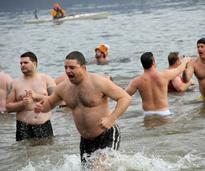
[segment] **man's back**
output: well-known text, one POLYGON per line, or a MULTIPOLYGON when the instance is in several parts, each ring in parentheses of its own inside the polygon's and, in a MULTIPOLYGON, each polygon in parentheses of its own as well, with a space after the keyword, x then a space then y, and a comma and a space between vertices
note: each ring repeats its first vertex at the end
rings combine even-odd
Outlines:
POLYGON ((143 109, 146 111, 154 111, 159 110, 164 108, 168 108, 167 93, 167 91, 168 79, 164 78, 163 74, 155 69, 147 71, 141 76, 135 79, 134 80, 137 90, 138 89, 142 99, 143 105, 143 109))
POLYGON ((172 69, 168 69, 161 72, 157 71, 157 67, 156 62, 152 53, 150 52, 145 52, 141 57, 141 62, 143 66, 144 70, 144 72, 141 76, 137 77, 130 82, 126 91, 131 95, 132 95, 138 90, 140 94, 142 99, 143 107, 144 111, 163 111, 168 110, 168 104, 167 93, 168 85, 169 81, 173 79, 182 72, 185 69, 187 62, 191 60, 188 58, 184 58, 181 64, 176 68, 172 69))

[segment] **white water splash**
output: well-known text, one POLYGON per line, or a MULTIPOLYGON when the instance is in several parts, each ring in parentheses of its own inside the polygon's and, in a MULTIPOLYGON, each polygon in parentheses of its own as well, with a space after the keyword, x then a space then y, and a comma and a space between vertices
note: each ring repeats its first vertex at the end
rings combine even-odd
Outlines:
POLYGON ((32 165, 30 161, 29 164, 25 167, 20 170, 17 171, 36 171, 35 167, 33 166, 32 165))
POLYGON ((198 163, 198 161, 202 160, 201 158, 195 155, 189 153, 186 155, 182 158, 181 157, 179 161, 178 159, 177 166, 179 170, 182 169, 197 168, 201 167, 200 166, 198 163))
MULTIPOLYGON (((172 163, 168 161, 166 161, 159 157, 155 156, 147 156, 143 153, 139 152, 132 155, 122 154, 118 152, 111 152, 108 157, 105 161, 101 161, 106 170, 111 171, 180 171, 184 169, 188 170, 192 170, 197 168, 200 166, 196 163, 202 159, 192 154, 188 154, 181 158, 175 163, 172 163)), ((25 167, 18 171, 73 171, 82 171, 80 159, 80 156, 75 154, 71 154, 73 155, 64 155, 64 157, 63 162, 59 162, 57 161, 55 165, 52 164, 48 161, 45 162, 35 166, 33 166, 31 162, 25 167)), ((85 169, 86 171, 90 169, 85 169)), ((107 150, 106 153, 107 155, 107 150)), ((94 156, 95 158, 95 153, 94 156)))
POLYGON ((78 155, 72 154, 74 155, 64 155, 64 164, 60 166, 55 167, 52 169, 50 170, 53 171, 69 171, 67 170, 74 171, 81 171, 81 164, 80 157, 78 155))
POLYGON ((119 154, 117 155, 109 161, 107 160, 109 166, 109 170, 118 171, 126 171, 130 170, 135 171, 133 170, 140 171, 162 171, 171 171, 173 167, 171 163, 164 161, 164 160, 154 156, 150 157, 145 156, 143 153, 137 153, 133 155, 128 156, 130 155, 119 154))

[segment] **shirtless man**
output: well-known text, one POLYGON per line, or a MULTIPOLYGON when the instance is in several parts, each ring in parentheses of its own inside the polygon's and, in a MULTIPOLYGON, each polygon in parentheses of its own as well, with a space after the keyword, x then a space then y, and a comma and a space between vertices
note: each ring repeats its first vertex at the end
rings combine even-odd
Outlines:
POLYGON ((198 81, 199 85, 199 89, 201 94, 203 98, 204 101, 205 97, 204 99, 205 95, 205 38, 202 38, 197 41, 197 48, 199 56, 195 59, 191 61, 187 64, 187 67, 185 71, 186 75, 186 81, 188 81, 192 78, 193 74, 194 73, 198 81))
POLYGON ((128 106, 132 98, 122 89, 113 83, 111 80, 99 75, 93 73, 89 73, 86 68, 86 62, 83 54, 77 51, 74 51, 67 55, 64 63, 65 71, 69 79, 64 80, 62 83, 58 84, 53 94, 40 102, 36 104, 35 111, 38 112, 47 112, 56 106, 60 102, 64 100, 67 105, 71 110, 75 124, 81 136, 80 149, 81 157, 81 161, 84 163, 86 160, 94 151, 108 147, 117 150, 119 147, 120 135, 119 128, 116 124, 116 120, 124 113, 128 106), (110 98, 117 102, 115 109, 112 112, 109 108, 108 98, 110 98))
POLYGON ((144 74, 133 79, 128 86, 126 90, 130 95, 132 95, 138 90, 142 99, 142 104, 144 112, 144 123, 146 127, 152 127, 161 125, 168 122, 169 121, 168 117, 164 117, 171 114, 169 110, 167 94, 168 85, 169 81, 173 79, 178 75, 183 72, 189 59, 185 58, 183 59, 181 64, 176 68, 172 69, 168 69, 161 72, 158 71, 157 68, 156 62, 152 53, 150 52, 145 52, 141 57, 141 62, 143 66, 144 70, 144 74))
MULTIPOLYGON (((61 75, 56 78, 55 81, 56 85, 57 85, 64 81, 64 80, 68 80, 69 82, 67 74, 65 73, 61 75)), ((62 100, 61 105, 60 103, 58 107, 60 108, 64 108, 68 109, 68 108, 65 102, 63 101, 62 100)), ((105 77, 111 80, 112 80, 112 77, 107 75, 105 75, 105 77)))
MULTIPOLYGON (((191 80, 187 82, 185 82, 183 76, 182 78, 182 74, 178 74, 180 75, 177 75, 174 79, 169 81, 168 88, 168 92, 183 92, 187 90, 192 84, 193 86, 193 81, 191 80)), ((172 52, 168 55, 169 69, 172 69, 178 67, 181 63, 181 57, 179 56, 179 52, 172 52)))
POLYGON ((10 75, 7 74, 2 71, 0 71, 0 113, 2 113, 6 112, 6 99, 12 88, 12 77, 11 79, 10 75))
POLYGON ((35 113, 33 109, 34 109, 35 103, 41 100, 52 93, 55 86, 54 80, 48 75, 37 72, 37 62, 38 64, 37 58, 33 52, 27 52, 23 54, 22 53, 20 61, 21 70, 23 74, 20 78, 14 80, 13 84, 13 88, 7 99, 7 103, 6 107, 8 112, 16 112, 17 125, 16 136, 16 140, 19 141, 26 139, 35 138, 40 138, 53 136, 53 132, 50 120, 51 112, 41 115, 35 113))

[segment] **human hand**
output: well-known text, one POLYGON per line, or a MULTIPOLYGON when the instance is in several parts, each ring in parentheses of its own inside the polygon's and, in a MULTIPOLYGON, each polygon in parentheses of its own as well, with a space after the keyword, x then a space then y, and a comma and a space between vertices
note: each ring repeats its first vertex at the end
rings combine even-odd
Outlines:
POLYGON ((112 121, 109 116, 107 117, 105 117, 101 119, 100 126, 102 129, 108 129, 112 127, 114 125, 115 121, 112 121))
POLYGON ((26 110, 33 110, 33 99, 31 94, 26 90, 24 91, 26 91, 26 95, 24 96, 22 102, 23 100, 23 105, 25 106, 26 110))
POLYGON ((24 105, 26 106, 33 102, 33 99, 30 97, 24 97, 23 100, 22 100, 24 105))
POLYGON ((33 100, 35 100, 37 95, 34 91, 30 90, 25 90, 26 92, 26 96, 28 96, 32 97, 33 100))
POLYGON ((185 63, 186 63, 186 64, 191 61, 191 57, 185 57, 180 61, 185 63))
POLYGON ((36 103, 34 107, 34 112, 37 113, 41 113, 43 110, 43 106, 45 102, 43 98, 41 101, 36 103))

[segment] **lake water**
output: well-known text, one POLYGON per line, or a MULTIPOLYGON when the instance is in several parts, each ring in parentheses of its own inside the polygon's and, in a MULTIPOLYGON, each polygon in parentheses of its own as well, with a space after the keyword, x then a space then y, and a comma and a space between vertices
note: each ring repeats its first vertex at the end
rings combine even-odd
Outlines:
MULTIPOLYGON (((67 9, 71 13, 75 14, 82 13, 108 11, 110 14, 107 19, 95 20, 85 20, 67 21, 60 24, 56 24, 52 22, 40 24, 24 24, 25 20, 33 19, 33 11, 11 12, 1 13, 0 16, 0 63, 4 70, 14 78, 20 75, 19 56, 27 50, 33 51, 38 56, 39 62, 38 68, 40 72, 44 72, 55 78, 64 72, 63 61, 68 53, 75 50, 81 51, 85 55, 87 60, 90 61, 94 55, 94 49, 102 42, 107 43, 110 47, 109 57, 110 61, 109 65, 100 66, 92 64, 88 64, 88 71, 103 74, 108 74, 112 76, 115 83, 124 88, 128 85, 129 81, 135 76, 144 72, 140 62, 140 55, 146 51, 152 51, 157 59, 159 69, 162 70, 168 67, 167 56, 171 51, 177 51, 187 56, 197 56, 196 42, 200 37, 205 37, 205 1, 201 0, 166 1, 158 0, 153 2, 147 1, 138 1, 118 2, 107 5, 86 5, 80 4, 67 9)), ((143 117, 142 113, 141 100, 137 93, 133 98, 133 102, 118 122, 121 129, 122 138, 121 143, 120 150, 109 159, 106 164, 107 170, 116 171, 204 171, 205 169, 205 150, 204 146, 205 138, 205 108, 202 102, 197 101, 197 97, 200 95, 197 81, 195 87, 190 91, 180 94, 169 94, 169 100, 170 108, 173 113, 173 122, 162 126, 150 129, 145 128, 143 124, 143 117)), ((38 145, 27 142, 15 142, 16 119, 14 113, 6 115, 0 115, 0 170, 37 171, 77 171, 81 170, 79 151, 79 135, 76 129, 69 111, 54 109, 54 113, 52 117, 52 122, 55 136, 53 142, 45 145, 38 145)), ((49 9, 47 10, 39 10, 39 18, 49 17, 49 9)), ((111 101, 110 106, 114 108, 115 103, 111 101)))

